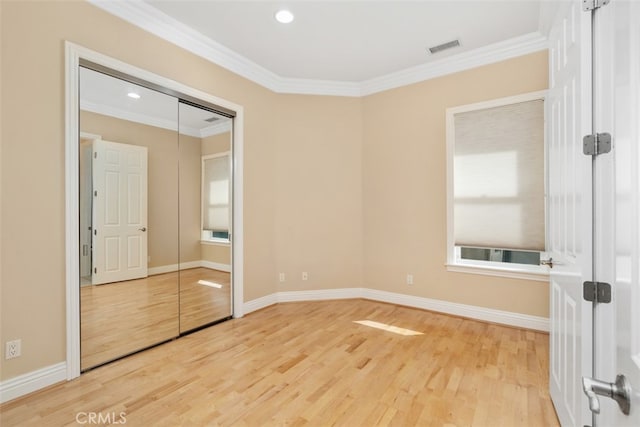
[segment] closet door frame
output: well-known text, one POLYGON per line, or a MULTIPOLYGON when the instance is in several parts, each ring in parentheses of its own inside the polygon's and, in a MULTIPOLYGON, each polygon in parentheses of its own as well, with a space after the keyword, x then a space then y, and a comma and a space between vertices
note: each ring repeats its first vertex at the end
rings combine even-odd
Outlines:
POLYGON ((79 67, 82 60, 88 61, 145 81, 184 96, 221 107, 235 113, 233 125, 233 204, 232 208, 234 229, 232 236, 232 268, 231 275, 233 302, 233 318, 243 317, 243 145, 244 115, 242 106, 134 66, 67 41, 65 45, 65 198, 66 304, 66 378, 70 380, 80 375, 80 300, 79 223, 79 67))

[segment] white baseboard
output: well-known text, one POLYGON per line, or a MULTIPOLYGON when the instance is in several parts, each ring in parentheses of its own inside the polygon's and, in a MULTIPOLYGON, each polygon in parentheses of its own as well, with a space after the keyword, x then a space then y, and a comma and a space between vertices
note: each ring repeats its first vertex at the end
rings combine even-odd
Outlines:
POLYGON ((363 288, 362 298, 401 305, 480 320, 517 327, 547 332, 549 331, 549 319, 544 317, 528 315, 476 306, 450 302, 441 300, 413 296, 377 290, 363 288))
POLYGON ((223 264, 204 260, 198 260, 177 264, 173 264, 167 265, 148 268, 148 276, 167 273, 177 271, 181 269, 188 269, 202 267, 209 268, 222 271, 229 272, 231 271, 231 266, 227 264, 223 264))
POLYGON ((291 291, 274 293, 248 302, 244 304, 244 314, 281 302, 326 300, 331 299, 338 299, 361 298, 400 305, 454 315, 511 326, 547 332, 549 331, 549 318, 492 309, 476 306, 389 292, 365 288, 344 288, 339 289, 308 291, 291 291))
POLYGON ((227 264, 216 263, 216 262, 202 260, 201 262, 200 260, 200 267, 201 267, 222 271, 227 272, 231 272, 231 265, 227 264))
POLYGON ((243 304, 243 315, 247 314, 278 303, 277 294, 270 294, 250 301, 243 304))
POLYGON ((301 291, 286 291, 277 293, 277 302, 283 302, 307 301, 322 300, 361 298, 361 293, 359 288, 342 288, 340 289, 319 290, 301 291))
POLYGON ((0 403, 4 403, 17 398, 57 383, 67 381, 66 362, 59 363, 0 382, 0 403))

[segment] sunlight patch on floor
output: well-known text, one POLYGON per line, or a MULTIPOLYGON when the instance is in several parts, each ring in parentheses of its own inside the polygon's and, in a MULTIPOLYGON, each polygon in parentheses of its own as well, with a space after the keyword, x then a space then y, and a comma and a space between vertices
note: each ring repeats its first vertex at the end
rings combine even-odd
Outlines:
POLYGON ((217 283, 205 280, 198 280, 198 284, 207 286, 217 288, 219 289, 223 287, 222 285, 217 283))
POLYGON ((368 320, 363 320, 359 321, 354 321, 354 322, 362 325, 371 327, 402 335, 407 336, 423 335, 423 333, 415 331, 408 329, 398 327, 382 323, 368 320))

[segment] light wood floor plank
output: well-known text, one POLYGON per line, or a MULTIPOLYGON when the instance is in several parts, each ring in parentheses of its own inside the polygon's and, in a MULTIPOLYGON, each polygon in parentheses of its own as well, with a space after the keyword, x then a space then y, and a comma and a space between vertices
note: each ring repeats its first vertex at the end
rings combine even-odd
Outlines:
POLYGON ((459 426, 557 426, 558 422, 548 394, 548 335, 367 300, 341 300, 280 304, 197 332, 85 373, 78 379, 57 385, 0 406, 1 426, 55 426, 76 425, 75 416, 81 412, 97 412, 117 416, 123 413, 129 426, 459 426), (356 323, 363 319, 415 331, 422 335, 406 336, 356 323))

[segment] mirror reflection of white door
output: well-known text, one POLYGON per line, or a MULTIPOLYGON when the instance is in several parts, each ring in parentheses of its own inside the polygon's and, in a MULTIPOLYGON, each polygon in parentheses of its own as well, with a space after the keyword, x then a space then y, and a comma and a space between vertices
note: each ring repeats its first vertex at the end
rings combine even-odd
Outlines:
POLYGON ((582 0, 574 0, 560 4, 550 35, 549 65, 550 69, 550 87, 547 100, 548 190, 548 236, 547 249, 554 263, 550 270, 550 394, 562 426, 582 426, 591 424, 591 415, 581 385, 581 377, 592 374, 592 304, 583 300, 583 281, 591 280, 592 268, 592 213, 591 157, 582 154, 582 136, 591 133, 591 58, 590 15, 582 11, 582 0))
POLYGON ((147 277, 147 148, 143 147, 99 140, 93 142, 93 166, 92 170, 93 182, 93 264, 92 285, 147 277))
POLYGON ((598 304, 596 324, 599 334, 595 379, 609 383, 615 382, 617 375, 624 375, 631 388, 631 404, 629 414, 625 415, 615 401, 599 396, 601 411, 597 418, 597 426, 640 426, 640 174, 638 170, 640 166, 640 3, 636 1, 615 0, 596 10, 596 72, 596 131, 611 133, 613 142, 612 152, 596 156, 596 205, 601 218, 596 225, 598 246, 596 254, 599 279, 612 285, 612 304, 598 304))

